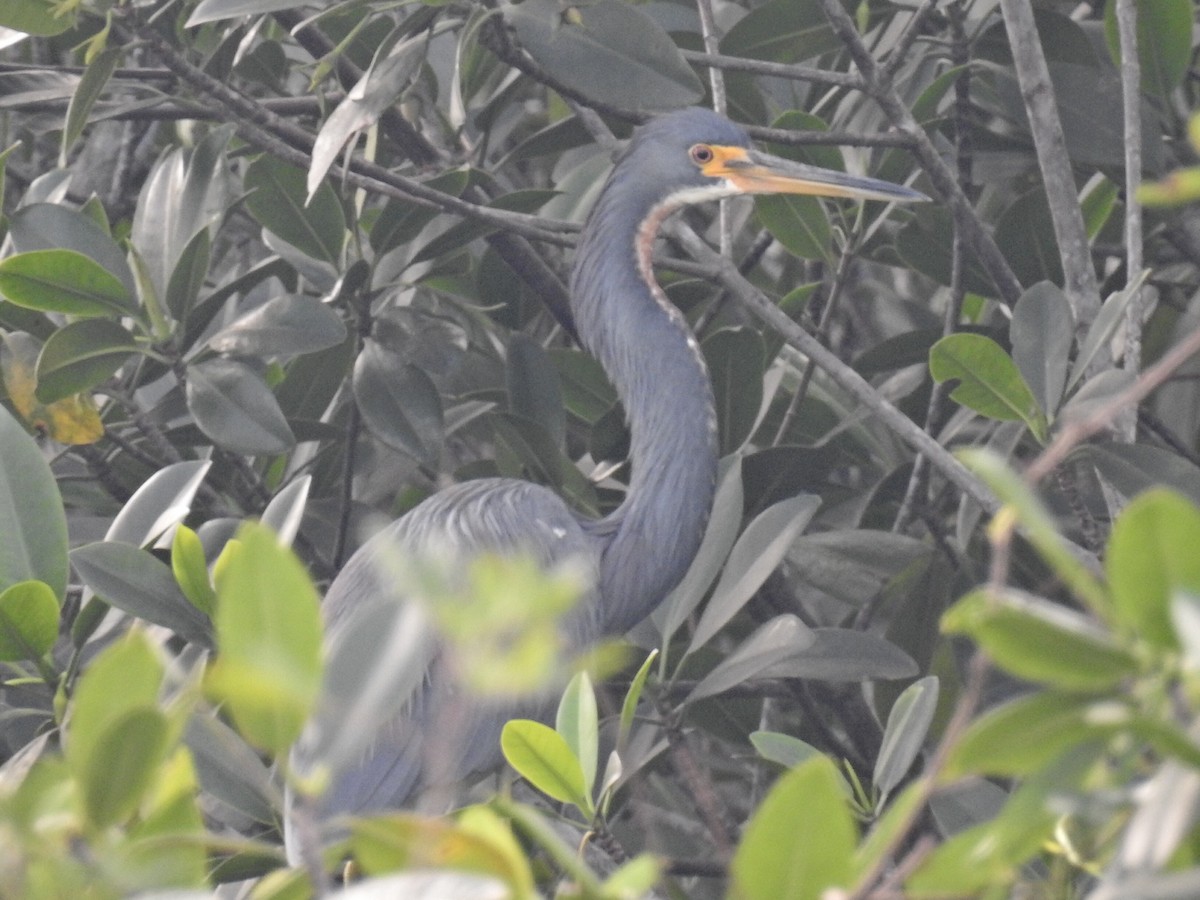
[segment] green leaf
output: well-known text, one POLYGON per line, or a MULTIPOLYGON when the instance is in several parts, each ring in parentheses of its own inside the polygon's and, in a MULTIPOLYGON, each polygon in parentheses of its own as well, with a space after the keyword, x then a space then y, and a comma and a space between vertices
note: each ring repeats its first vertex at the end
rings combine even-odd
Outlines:
POLYGON ((73 250, 49 249, 16 254, 0 262, 0 292, 12 303, 29 309, 79 316, 108 316, 134 313, 132 298, 119 279, 93 260, 73 250))
POLYGON ((217 645, 220 655, 209 672, 208 687, 227 703, 234 721, 249 741, 279 756, 295 741, 316 703, 322 677, 321 626, 317 594, 301 562, 288 550, 279 545, 270 530, 250 523, 239 532, 240 548, 227 562, 219 580, 216 618, 217 645))
POLYGON ((591 795, 597 771, 599 747, 599 718, 594 690, 590 679, 584 670, 572 677, 563 694, 557 711, 555 729, 565 740, 569 748, 580 764, 584 780, 584 793, 591 795))
POLYGON ((516 32, 522 46, 550 75, 596 100, 632 109, 670 109, 695 103, 704 93, 701 83, 662 27, 636 6, 611 0, 564 8, 555 0, 529 0, 503 8, 506 21, 516 32))
POLYGON ((206 615, 211 616, 215 610, 215 602, 216 594, 210 582, 203 546, 196 532, 181 523, 176 527, 171 546, 171 568, 176 580, 187 599, 199 610, 206 615))
MULTIPOLYGON (((749 736, 750 742, 761 757, 790 769, 821 755, 819 750, 801 739, 782 733, 762 731, 754 731, 749 736)), ((849 797, 849 789, 847 785, 846 792, 849 797)))
POLYGON ((942 619, 943 631, 970 635, 1002 668, 1022 678, 1045 683, 1068 690, 1104 690, 1137 673, 1139 666, 1135 656, 1116 642, 1110 634, 1085 615, 1050 601, 1010 588, 998 589, 980 589, 969 593, 946 612, 942 619))
POLYGON ((0 593, 0 661, 10 661, 42 658, 53 646, 58 635, 59 617, 59 605, 53 590, 42 581, 30 580, 11 585, 0 593))
MULTIPOLYGON (((1194 6, 1192 0, 1155 0, 1155 3, 1135 4, 1137 55, 1139 59, 1142 90, 1165 101, 1186 76, 1192 57, 1192 37, 1194 6)), ((1119 66, 1121 58, 1119 39, 1114 2, 1105 5, 1104 23, 1106 40, 1113 59, 1119 66)))
POLYGON ((60 156, 60 166, 65 168, 68 163, 68 153, 86 126, 89 114, 97 99, 101 96, 124 53, 124 48, 109 47, 98 54, 86 68, 71 98, 62 134, 60 156))
POLYGON ((1040 500, 1003 458, 989 450, 981 448, 959 450, 958 456, 969 468, 981 477, 996 494, 1015 514, 1024 534, 1054 571, 1083 602, 1097 615, 1107 618, 1111 613, 1112 603, 1104 587, 1078 557, 1074 555, 1058 528, 1054 519, 1040 500))
POLYGON ((1101 732, 1087 721, 1088 708, 1095 702, 1091 697, 1053 692, 1040 692, 1012 700, 991 709, 975 720, 955 747, 947 765, 947 775, 957 777, 971 774, 1013 777, 1024 776, 1046 765, 1069 747, 1098 736, 1101 732))
POLYGON ((201 228, 182 251, 166 285, 165 302, 172 315, 181 321, 186 321, 199 296, 207 277, 211 254, 212 239, 207 228, 201 228))
POLYGON ((187 367, 186 394, 188 407, 201 431, 218 446, 245 455, 274 455, 287 452, 295 445, 295 438, 272 392, 260 375, 245 364, 227 359, 213 359, 187 367))
POLYGON ((951 391, 951 397, 959 403, 986 417, 1005 421, 1023 420, 1038 440, 1044 443, 1047 436, 1046 421, 1031 391, 1014 362, 994 340, 978 334, 960 333, 945 337, 931 348, 929 360, 930 371, 935 381, 957 380, 959 384, 951 391))
POLYGON ((52 0, 7 0, 0 9, 0 26, 28 34, 47 37, 61 34, 74 26, 75 21, 72 16, 60 14, 58 10, 60 4, 52 0))
POLYGON ((790 678, 829 681, 861 681, 873 679, 898 679, 915 677, 919 671, 917 664, 908 654, 884 638, 872 633, 848 628, 820 627, 812 629, 813 639, 810 645, 774 664, 759 674, 764 678, 790 678))
POLYGON ((353 378, 354 396, 365 421, 372 433, 387 445, 417 460, 429 462, 435 460, 441 448, 443 426, 441 400, 436 388, 424 371, 372 340, 367 340, 355 362, 353 378))
POLYGON ((1123 511, 1114 525, 1105 562, 1118 622, 1126 630, 1148 640, 1160 648, 1175 649, 1179 644, 1171 622, 1170 605, 1171 595, 1179 590, 1200 595, 1200 509, 1179 495, 1164 489, 1155 489, 1138 496, 1123 511))
POLYGON ((155 709, 165 670, 156 650, 142 631, 134 629, 98 655, 81 677, 71 702, 65 747, 67 760, 77 777, 84 778, 92 765, 97 748, 110 732, 111 728, 133 710, 155 709))
MULTIPOLYGON (((32 203, 21 207, 9 219, 10 233, 15 249, 19 254, 47 250, 71 250, 86 257, 117 278, 123 286, 126 298, 136 297, 136 285, 124 251, 114 240, 105 223, 100 223, 85 212, 55 203, 32 203)), ((132 311, 131 300, 125 304, 132 311)))
POLYGON ((653 663, 659 652, 656 648, 649 653, 631 682, 622 704, 619 735, 617 743, 619 748, 623 747, 630 733, 638 704, 653 663))
POLYGON ((808 524, 821 502, 819 496, 801 495, 775 504, 756 517, 745 530, 731 552, 722 575, 701 617, 689 647, 689 653, 703 646, 740 610, 782 560, 792 542, 808 524))
POLYGON ((183 638, 202 647, 212 647, 211 626, 207 617, 189 602, 182 593, 169 567, 148 552, 132 545, 116 541, 104 541, 84 545, 71 551, 71 562, 84 582, 112 606, 152 623, 168 628, 183 638))
POLYGON ((1070 352, 1074 337, 1074 321, 1069 302, 1063 291, 1051 282, 1043 281, 1034 285, 1023 293, 1015 306, 1009 332, 1013 350, 1012 358, 1042 410, 1051 415, 1058 410, 1065 386, 1070 352))
POLYGON ((306 204, 306 172, 264 154, 245 171, 244 188, 249 194, 246 201, 247 208, 264 227, 313 258, 338 268, 346 232, 345 218, 337 196, 327 182, 322 182, 311 201, 306 204))
POLYGON ((315 352, 339 345, 345 340, 347 332, 340 316, 328 305, 313 297, 286 294, 275 297, 236 320, 209 339, 209 347, 219 353, 248 357, 277 356, 293 356, 315 352))
POLYGON ((537 342, 525 335, 517 333, 510 338, 505 371, 509 408, 512 413, 542 425, 559 448, 566 447, 566 419, 562 392, 555 369, 547 354, 537 342))
POLYGON ((721 41, 720 49, 723 54, 788 63, 795 63, 842 47, 828 20, 817 3, 798 3, 793 0, 772 0, 752 10, 741 18, 721 41))
POLYGON ((586 789, 585 779, 580 762, 563 736, 547 726, 533 720, 512 720, 506 723, 501 733, 501 748, 508 763, 537 789, 556 800, 573 804, 583 811, 589 818, 592 814, 592 801, 586 789))
POLYGON ((802 259, 828 261, 832 260, 831 241, 832 230, 822 202, 815 197, 791 195, 760 195, 755 198, 755 211, 763 226, 793 255, 802 259))
POLYGON ((60 602, 65 596, 68 573, 67 530, 63 504, 54 476, 36 443, 6 409, 0 407, 0 591, 16 583, 34 580, 46 582, 60 602))
MULTIPOLYGON (((741 457, 736 456, 724 463, 720 472, 712 510, 701 545, 682 581, 668 596, 655 615, 655 619, 660 622, 663 647, 669 647, 672 638, 683 623, 696 609, 727 559, 737 537, 743 516, 744 498, 741 457)), ((661 665, 666 666, 667 656, 664 652, 661 665)))
POLYGON ((1102 349, 1106 347, 1113 336, 1125 320, 1126 309, 1131 301, 1139 293, 1143 283, 1149 274, 1149 270, 1145 270, 1124 289, 1113 293, 1105 301, 1085 334, 1071 369, 1066 389, 1070 391, 1087 373, 1093 362, 1102 349))
POLYGON ((721 329, 708 336, 702 343, 702 349, 708 368, 716 405, 719 434, 719 455, 726 456, 733 453, 743 446, 750 437, 758 418, 763 399, 763 373, 765 346, 757 330, 743 328, 721 329))
POLYGON ((132 354, 139 351, 140 347, 131 333, 115 321, 105 318, 95 318, 72 322, 59 329, 47 339, 38 358, 36 373, 37 379, 36 397, 43 403, 51 403, 74 394, 88 391, 102 383, 117 371, 132 354))
POLYGON ((694 687, 685 700, 689 703, 715 695, 760 676, 774 666, 800 653, 815 642, 814 631, 792 614, 782 614, 763 624, 727 656, 694 687))
POLYGON ((108 723, 106 728, 98 735, 79 774, 86 813, 94 828, 104 828, 125 820, 136 810, 146 792, 159 775, 158 769, 164 760, 169 746, 169 729, 165 716, 155 707, 132 708, 108 723))
POLYGON ((936 710, 939 691, 939 680, 933 676, 927 676, 911 684, 895 701, 889 714, 873 775, 874 786, 880 793, 882 804, 908 772, 921 750, 936 710))
POLYGON ((747 900, 820 900, 829 888, 848 886, 853 876, 856 829, 841 786, 841 777, 830 760, 822 756, 810 760, 782 777, 772 788, 751 819, 731 863, 732 895, 747 900))

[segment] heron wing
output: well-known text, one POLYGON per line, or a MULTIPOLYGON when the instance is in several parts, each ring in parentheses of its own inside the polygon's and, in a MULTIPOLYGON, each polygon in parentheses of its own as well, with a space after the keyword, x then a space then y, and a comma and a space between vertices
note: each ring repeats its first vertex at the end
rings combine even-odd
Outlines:
MULTIPOLYGON (((358 610, 377 601, 398 599, 394 577, 396 555, 468 561, 482 553, 531 554, 545 568, 573 557, 589 567, 594 585, 600 546, 558 496, 545 488, 525 482, 505 479, 484 479, 461 484, 436 494, 373 538, 350 559, 327 592, 323 608, 330 640, 336 640, 358 610)), ((436 783, 457 780, 500 763, 499 730, 510 717, 536 715, 546 703, 538 699, 503 705, 467 699, 456 684, 445 659, 428 645, 429 667, 408 698, 398 704, 399 712, 381 724, 362 761, 337 775, 322 804, 323 814, 352 813, 405 805, 436 783)), ((595 637, 594 604, 585 596, 567 622, 568 638, 574 645, 595 637)), ((295 753, 297 763, 305 764, 303 740, 295 753)))

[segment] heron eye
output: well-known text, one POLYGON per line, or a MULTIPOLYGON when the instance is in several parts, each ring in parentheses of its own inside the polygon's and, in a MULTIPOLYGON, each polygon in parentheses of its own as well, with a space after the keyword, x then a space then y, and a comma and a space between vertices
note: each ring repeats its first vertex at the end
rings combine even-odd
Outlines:
POLYGON ((705 144, 696 144, 691 147, 689 151, 689 155, 692 161, 699 165, 705 165, 711 162, 714 158, 714 152, 712 148, 705 144))

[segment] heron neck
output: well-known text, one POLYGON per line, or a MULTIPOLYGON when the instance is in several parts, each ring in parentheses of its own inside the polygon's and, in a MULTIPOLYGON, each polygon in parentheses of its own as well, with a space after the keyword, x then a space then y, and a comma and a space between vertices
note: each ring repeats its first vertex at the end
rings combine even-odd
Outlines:
POLYGON ((651 612, 681 580, 697 551, 711 510, 717 467, 716 417, 710 381, 697 344, 681 315, 655 284, 648 260, 657 225, 674 208, 663 203, 656 206, 633 195, 623 196, 611 186, 598 200, 581 239, 572 280, 572 295, 579 338, 604 367, 624 406, 631 435, 629 491, 621 506, 596 526, 604 541, 600 567, 600 588, 606 611, 605 631, 623 633, 651 612))

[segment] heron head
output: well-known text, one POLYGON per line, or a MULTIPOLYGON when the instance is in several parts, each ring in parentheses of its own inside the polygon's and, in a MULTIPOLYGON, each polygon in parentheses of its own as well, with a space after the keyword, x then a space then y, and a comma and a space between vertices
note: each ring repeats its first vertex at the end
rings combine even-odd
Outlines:
POLYGON ((626 155, 637 159, 639 165, 627 167, 644 179, 647 190, 682 204, 741 194, 783 193, 856 199, 910 202, 930 199, 918 191, 888 182, 790 161, 756 150, 745 131, 719 114, 703 108, 687 108, 655 118, 637 130, 626 155))

